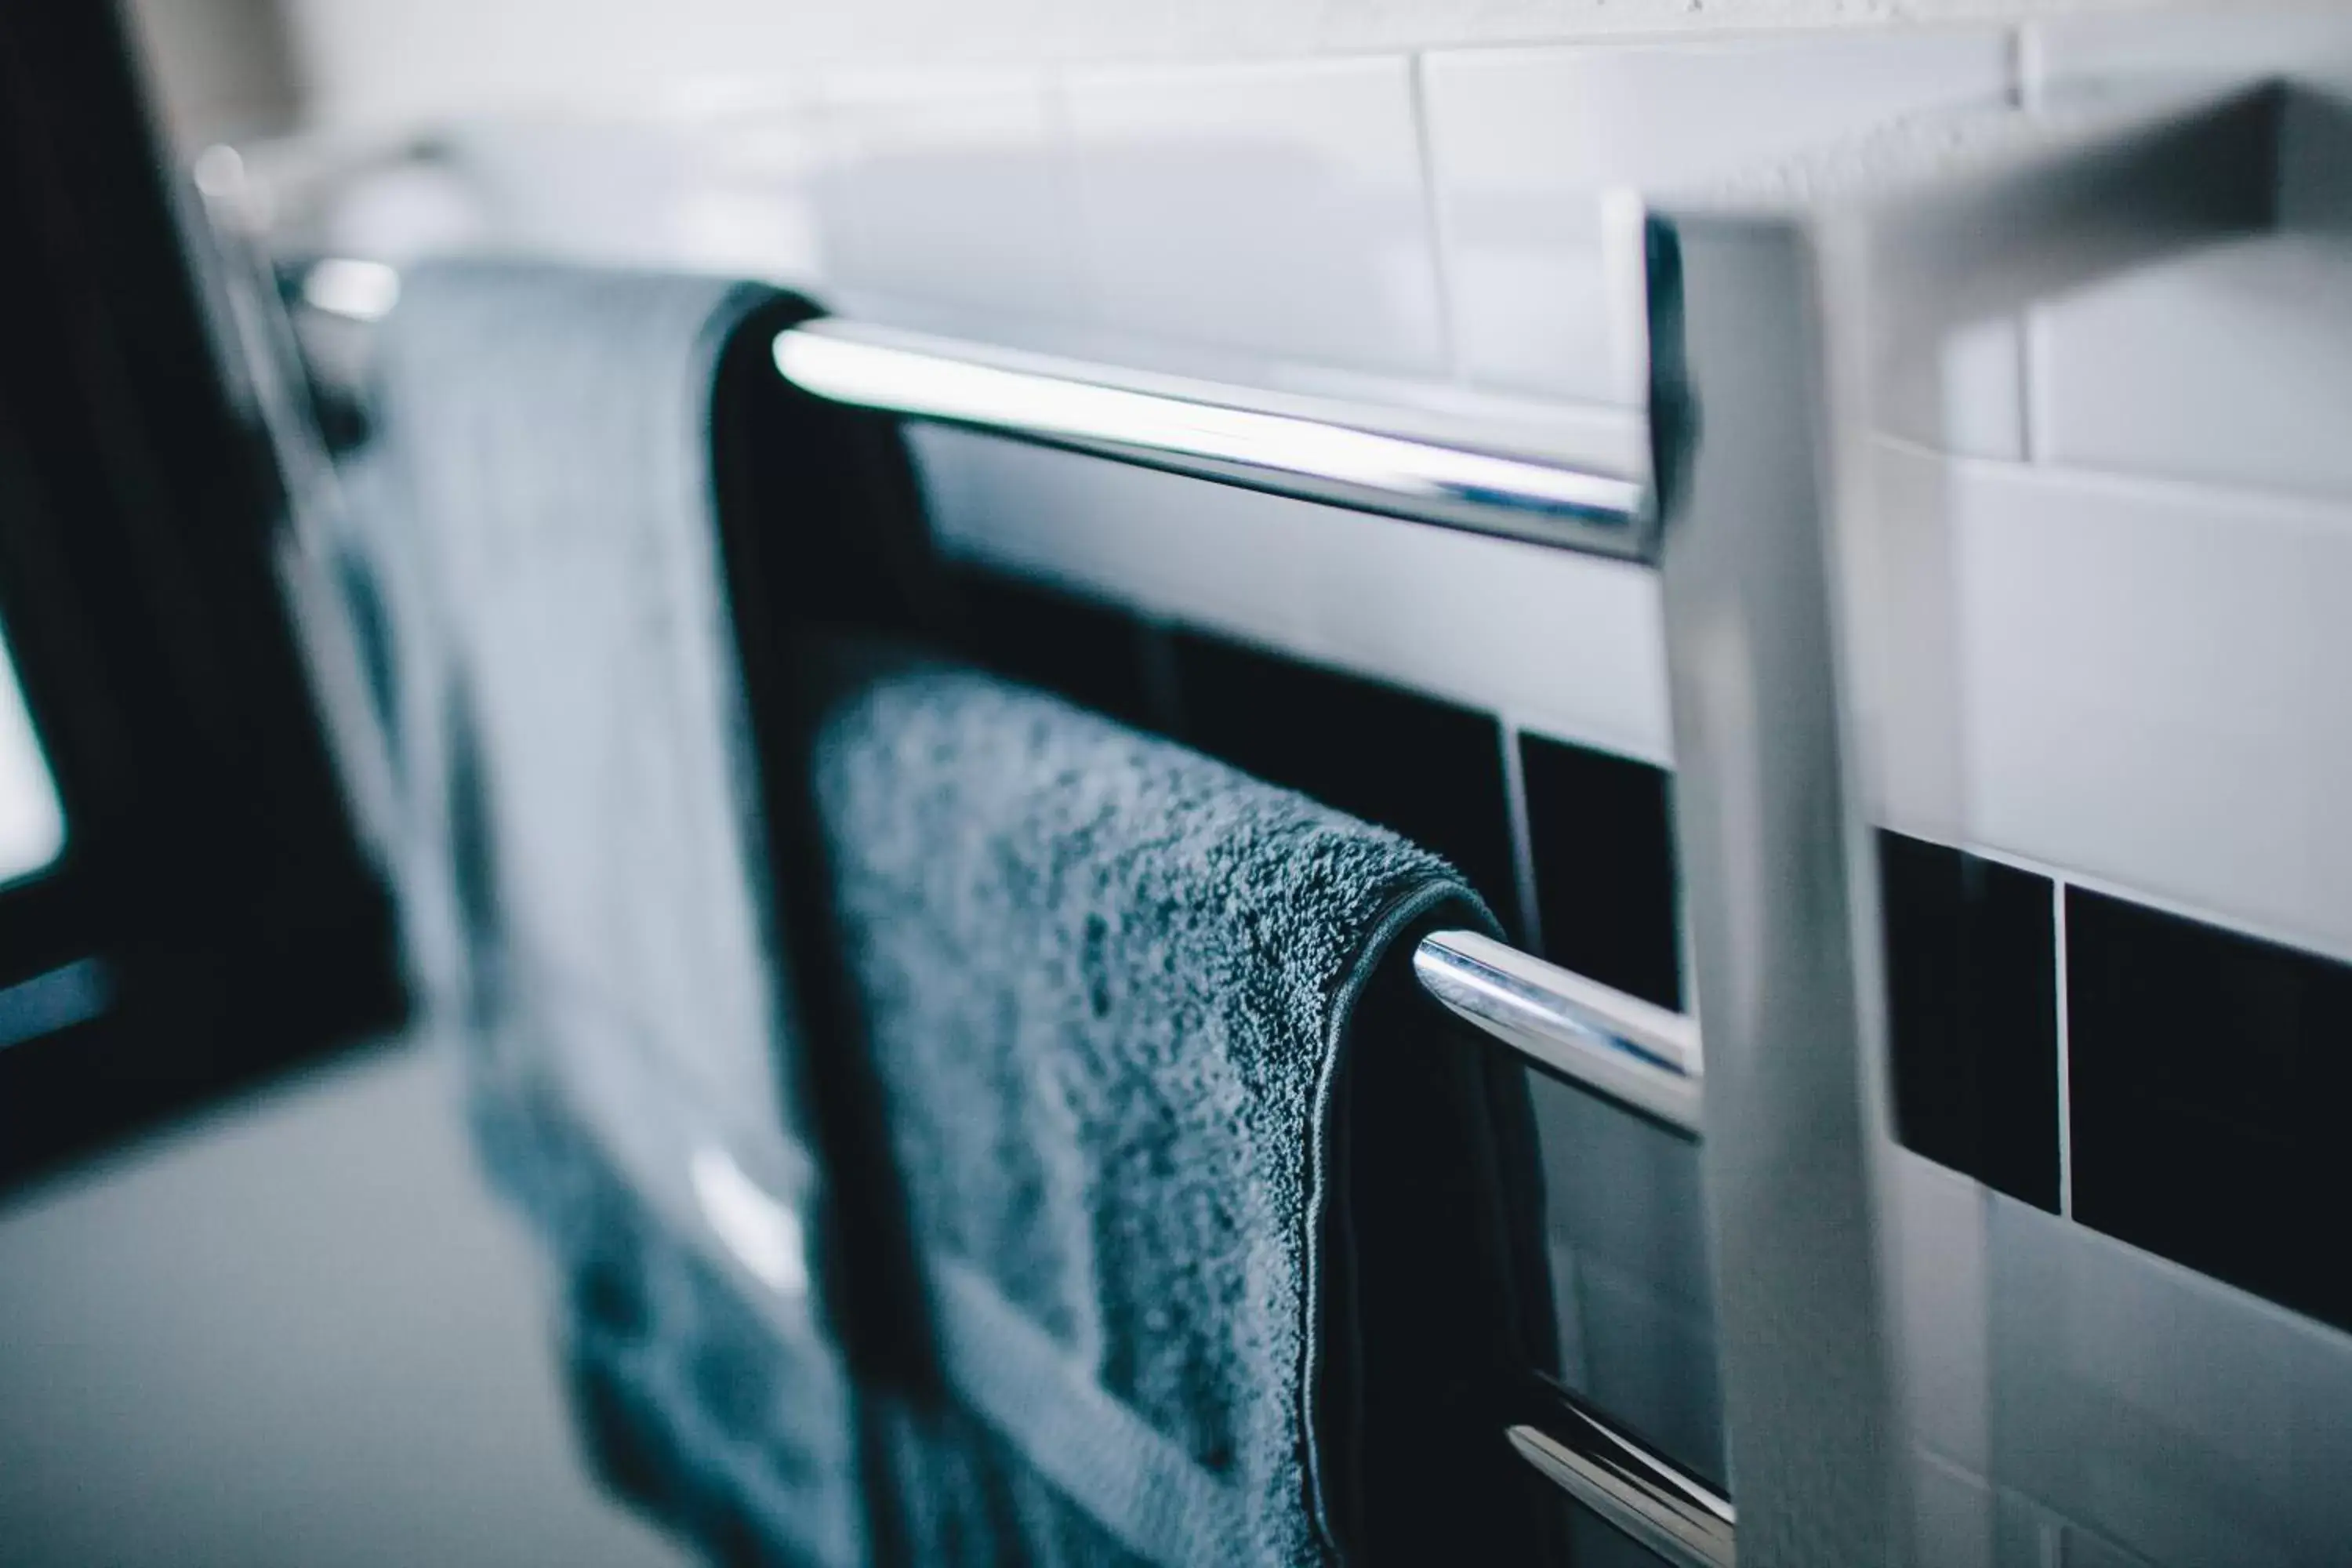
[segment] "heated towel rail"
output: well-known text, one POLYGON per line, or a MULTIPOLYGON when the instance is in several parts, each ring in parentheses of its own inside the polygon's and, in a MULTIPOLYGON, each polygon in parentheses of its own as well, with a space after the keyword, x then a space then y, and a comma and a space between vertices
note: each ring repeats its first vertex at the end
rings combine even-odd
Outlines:
MULTIPOLYGON (((1528 537, 1595 554, 1640 558, 1652 547, 1646 483, 1536 458, 1480 451, 1381 431, 1377 414, 1195 380, 1150 374, 1040 354, 1016 353, 950 339, 820 319, 782 331, 772 343, 776 367, 792 384, 826 401, 961 426, 1300 499, 1472 530, 1528 537)), ((1413 958, 1420 984, 1447 1008, 1531 1059, 1691 1135, 1699 1131, 1699 1039, 1691 1021, 1471 931, 1439 931, 1423 940, 1413 958)))
POLYGON ((1640 479, 1605 474, 1538 457, 1477 450, 1384 428, 1394 417, 1325 399, 1275 395, 1213 382, 1153 374, 822 318, 788 329, 774 339, 773 360, 786 381, 828 401, 943 423, 1313 501, 1620 556, 1644 557, 1652 543, 1646 485, 1640 479))
MULTIPOLYGON (((1899 1558, 1906 1452, 1888 1361, 1878 1146, 1885 1142, 1875 911, 1833 620, 1848 541, 1871 517, 1874 409, 1891 374, 1962 321, 2011 318, 2039 299, 2143 258, 2273 223, 2279 95, 2147 106, 2099 102, 2081 113, 1997 109, 1893 127, 1874 144, 1662 209, 1650 226, 1651 473, 1639 479, 1453 443, 1395 414, 819 320, 785 331, 773 350, 785 379, 823 399, 1345 508, 1541 542, 1655 568, 1663 610, 1675 766, 1675 816, 1710 1083, 1703 1143, 1711 1247, 1725 1352, 1727 1437, 1739 1474, 1739 1541, 1752 1564, 1899 1558)), ((1472 932, 1436 932, 1413 955, 1424 988, 1509 1047, 1690 1136, 1700 1131, 1701 1064, 1696 1026, 1472 932)), ((1569 1415, 1507 1434, 1533 1468, 1685 1568, 1725 1568, 1735 1560, 1729 1504, 1570 1400, 1569 1415)), ((322 278, 310 304, 364 316, 383 293, 322 278)))
MULTIPOLYGON (((772 344, 778 371, 803 392, 835 403, 967 428, 1312 501, 1639 560, 1655 546, 1647 484, 1537 458, 1474 450, 1381 430, 1378 415, 1234 388, 821 319, 782 331, 772 344)), ((1444 930, 1424 937, 1412 957, 1423 989, 1451 1011, 1527 1058, 1694 1138, 1700 1131, 1701 1045, 1695 1023, 1474 931, 1444 930)), ((1734 1561, 1732 1504, 1710 1487, 1571 1402, 1561 1424, 1511 1426, 1507 1437, 1536 1471, 1682 1568, 1729 1568, 1734 1561)))

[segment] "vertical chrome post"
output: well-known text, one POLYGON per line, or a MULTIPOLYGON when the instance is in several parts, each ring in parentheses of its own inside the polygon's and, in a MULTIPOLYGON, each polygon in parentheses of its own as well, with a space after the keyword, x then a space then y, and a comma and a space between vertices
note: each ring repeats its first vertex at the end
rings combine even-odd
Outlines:
POLYGON ((1961 321, 1997 313, 2157 253, 2269 221, 2277 100, 2263 93, 2223 101, 2050 116, 1995 112, 1945 128, 1900 126, 1878 147, 1759 184, 1748 205, 1691 212, 1652 226, 1653 439, 1676 769, 1676 814, 1706 1044, 1705 1159, 1739 1559, 1744 1568, 1898 1563, 1909 1557, 1908 1432, 1887 1279, 1883 1174, 1892 1148, 1875 869, 1842 605, 1878 591, 1868 547, 1880 521, 1873 477, 1874 412, 1883 377, 1961 321))
POLYGON ((1704 1142, 1727 1415, 1744 1565, 1887 1563, 1894 1509, 1893 1411, 1875 1247, 1874 1143, 1863 1069, 1874 1057, 1870 907, 1856 895, 1867 860, 1847 767, 1849 746, 1832 626, 1827 370, 1815 289, 1817 260, 1801 223, 1708 218, 1653 231, 1654 412, 1666 510, 1661 561, 1676 760, 1675 803, 1709 1078, 1704 1142))

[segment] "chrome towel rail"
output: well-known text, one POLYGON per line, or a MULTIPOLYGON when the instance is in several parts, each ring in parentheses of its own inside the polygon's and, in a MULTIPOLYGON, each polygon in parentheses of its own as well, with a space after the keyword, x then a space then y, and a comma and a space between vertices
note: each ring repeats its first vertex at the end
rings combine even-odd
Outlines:
POLYGON ((822 399, 1112 458, 1118 460, 1313 501, 1617 556, 1643 558, 1652 543, 1646 486, 1643 480, 1586 470, 1544 458, 1489 452, 1384 430, 1379 411, 1323 400, 1274 395, 1217 383, 1156 374, 822 318, 785 330, 773 340, 773 360, 786 381, 822 399))
POLYGON ((1548 1429, 1520 1423, 1506 1429, 1508 1442, 1532 1467, 1616 1527, 1680 1568, 1735 1568, 1735 1510, 1728 1500, 1625 1436, 1572 1400, 1563 1399, 1558 1422, 1548 1429))
POLYGON ((1415 973, 1423 989, 1450 1010, 1536 1062, 1695 1137, 1700 1132, 1701 1065, 1699 1031, 1694 1022, 1475 932, 1447 930, 1425 936, 1412 955, 1415 973))

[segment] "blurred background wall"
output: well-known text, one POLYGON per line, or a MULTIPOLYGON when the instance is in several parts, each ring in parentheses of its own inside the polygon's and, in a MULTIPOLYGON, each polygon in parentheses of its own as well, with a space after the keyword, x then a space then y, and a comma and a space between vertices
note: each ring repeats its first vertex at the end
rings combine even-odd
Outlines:
POLYGON ((135 0, 157 66, 161 95, 176 132, 199 141, 303 124, 342 129, 401 123, 439 115, 573 106, 608 112, 763 74, 816 66, 1011 63, 1097 59, 1215 58, 1650 37, 1685 38, 1790 28, 1906 29, 1958 23, 2199 9, 2169 0, 691 0, 655 7, 617 0, 135 0))

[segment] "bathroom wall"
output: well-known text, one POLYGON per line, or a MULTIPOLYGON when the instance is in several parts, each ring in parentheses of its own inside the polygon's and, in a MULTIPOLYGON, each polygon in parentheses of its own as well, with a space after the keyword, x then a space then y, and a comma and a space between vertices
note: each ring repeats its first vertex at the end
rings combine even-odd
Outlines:
MULTIPOLYGON (((468 128, 444 162, 361 190, 318 217, 323 244, 395 257, 455 239, 766 274, 867 318, 1381 405, 1419 426, 1637 471, 1642 462, 1641 193, 1717 176, 1917 110, 2126 89, 2194 90, 2293 78, 2275 229, 2151 265, 1948 342, 1878 408, 1877 559, 1854 626, 1869 791, 1883 838, 1894 1008, 1902 1317, 1914 1405, 1921 1556, 1928 1563, 2308 1563, 2350 1540, 2352 1278, 2331 1253, 2352 1159, 2332 1125, 2352 1063, 2352 18, 2315 12, 2156 16, 2125 5, 1668 4, 935 7, 676 7, 656 37, 614 8, 298 2, 290 14, 318 122, 348 129, 463 108, 468 128)), ((1496 900, 1562 963, 1592 964, 1544 890, 1613 851, 1556 852, 1596 799, 1663 799, 1671 763, 1654 586, 1643 573, 1504 542, 1468 540, 942 434, 917 447, 943 540, 975 566, 1055 581, 1155 637, 1219 639, 1467 710, 1472 783, 1512 861, 1496 900)), ((1673 946, 1671 868, 1662 850, 1605 863, 1659 922, 1673 946)))
POLYGON ((1334 4, 1328 0, 1119 0, 1108 4, 1078 0, 861 0, 857 3, 787 4, 775 0, 685 0, 653 10, 629 0, 286 0, 315 115, 339 125, 384 122, 426 113, 645 101, 699 79, 758 79, 782 62, 808 67, 1292 58, 1487 45, 1714 36, 1792 28, 1891 31, 1942 25, 2181 10, 2179 0, 1382 0, 1376 4, 1334 4))

